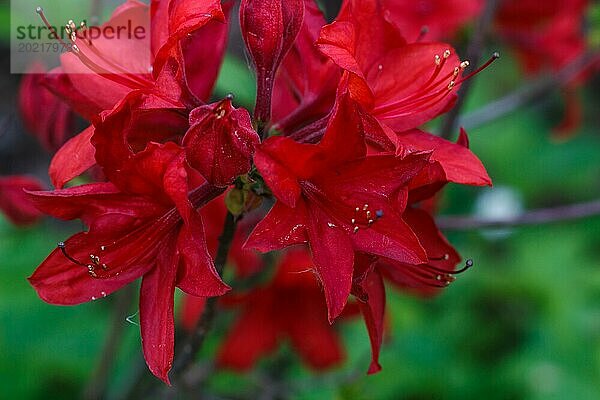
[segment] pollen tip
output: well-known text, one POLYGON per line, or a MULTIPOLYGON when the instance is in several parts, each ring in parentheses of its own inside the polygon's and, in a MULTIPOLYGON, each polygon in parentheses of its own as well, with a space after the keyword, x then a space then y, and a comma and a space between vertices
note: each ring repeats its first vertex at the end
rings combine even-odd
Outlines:
POLYGON ((61 241, 57 243, 57 247, 63 249, 65 248, 65 243, 61 241))
POLYGON ((500 58, 500 53, 496 51, 496 53, 495 51, 492 55, 492 58, 496 59, 500 58))
POLYGON ((234 98, 234 94, 233 93, 229 93, 226 95, 226 99, 231 100, 235 99, 234 98))
POLYGON ((467 259, 465 265, 465 266, 469 268, 473 267, 474 263, 472 259, 467 259))
POLYGON ((36 13, 41 14, 43 13, 43 8, 41 6, 37 6, 39 7, 36 7, 36 13))

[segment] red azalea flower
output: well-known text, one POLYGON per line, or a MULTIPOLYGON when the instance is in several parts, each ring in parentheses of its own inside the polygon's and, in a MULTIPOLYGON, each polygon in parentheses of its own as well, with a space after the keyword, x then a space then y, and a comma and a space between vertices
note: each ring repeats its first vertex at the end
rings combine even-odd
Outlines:
POLYGON ((401 217, 408 183, 428 164, 429 155, 417 153, 401 158, 393 154, 367 156, 359 111, 346 94, 340 99, 323 140, 317 145, 299 144, 288 138, 270 137, 257 151, 254 162, 278 201, 268 215, 257 226, 246 245, 261 251, 269 251, 296 244, 308 242, 311 248, 316 272, 323 284, 331 322, 342 312, 351 288, 355 252, 386 256, 403 262, 419 264, 426 261, 426 255, 417 238, 401 217))
POLYGON ((334 328, 329 325, 327 318, 327 307, 322 297, 321 290, 311 271, 312 262, 309 252, 304 249, 295 249, 286 253, 278 264, 276 276, 269 285, 236 298, 235 303, 240 309, 240 314, 220 348, 217 360, 219 365, 239 370, 246 370, 252 367, 261 356, 271 352, 285 339, 289 339, 292 345, 308 366, 318 370, 329 368, 341 362, 344 357, 344 352, 334 328))
MULTIPOLYGON (((124 19, 144 28, 153 35, 148 40, 130 41, 99 39, 89 46, 85 40, 76 41, 78 51, 62 55, 60 69, 48 75, 46 85, 75 110, 91 121, 98 122, 100 113, 104 110, 110 110, 132 92, 142 91, 170 104, 171 108, 178 108, 190 111, 209 97, 224 53, 228 28, 220 2, 216 0, 202 2, 186 1, 153 1, 151 6, 132 0, 117 8, 105 26, 122 24, 124 19), (152 21, 150 27, 146 26, 148 20, 152 21)), ((69 142, 55 155, 50 168, 50 176, 55 186, 60 188, 68 181, 94 165, 94 149, 90 142, 94 132, 91 126, 69 142)), ((230 8, 231 2, 224 5, 226 13, 230 8)))
POLYGON ((397 25, 405 36, 411 40, 422 37, 423 28, 427 28, 424 37, 426 41, 450 38, 456 34, 457 30, 477 16, 480 12, 483 5, 483 0, 383 0, 383 7, 389 11, 389 19, 397 25))
POLYGON ((417 127, 449 109, 457 98, 455 93, 461 81, 461 72, 469 64, 459 60, 451 46, 443 43, 414 43, 408 44, 397 28, 384 17, 384 11, 376 0, 361 1, 353 0, 345 3, 336 21, 322 29, 318 42, 319 48, 346 72, 349 91, 353 99, 361 104, 367 112, 378 120, 396 131, 402 131, 417 127))
POLYGON ((174 144, 159 145, 152 142, 145 150, 133 155, 125 163, 118 161, 127 173, 114 183, 97 183, 49 192, 33 192, 32 197, 37 206, 46 213, 62 219, 82 219, 89 227, 89 231, 76 234, 63 243, 42 263, 29 280, 42 299, 53 304, 77 304, 105 296, 138 278, 143 276, 140 296, 140 313, 143 349, 150 370, 167 384, 173 356, 173 295, 175 286, 192 295, 205 297, 223 295, 228 289, 215 270, 212 259, 206 247, 201 216, 196 210, 223 191, 207 184, 200 185, 188 195, 188 175, 185 168, 183 150, 174 144))
POLYGON ((528 72, 536 72, 545 65, 557 69, 573 60, 585 51, 585 39, 583 29, 583 22, 588 2, 587 0, 578 0, 566 1, 552 0, 543 2, 532 0, 508 0, 501 3, 495 22, 499 32, 516 50, 528 72))
POLYGON ((10 221, 16 225, 28 225, 37 221, 41 216, 40 211, 31 203, 26 194, 25 190, 35 191, 44 189, 43 185, 36 179, 31 177, 14 175, 14 176, 0 177, 0 209, 7 217, 10 221))
MULTIPOLYGON (((587 0, 562 1, 554 0, 542 2, 529 0, 518 1, 508 0, 501 3, 496 19, 496 27, 500 34, 510 45, 520 60, 526 72, 530 74, 538 72, 547 66, 555 71, 567 65, 583 55, 586 49, 586 40, 584 30, 585 15, 588 4, 587 0)), ((554 132, 557 137, 564 139, 572 135, 581 123, 583 106, 575 91, 586 78, 590 70, 597 67, 598 60, 593 60, 590 64, 582 67, 580 72, 564 87, 565 114, 560 124, 555 127, 554 132)))

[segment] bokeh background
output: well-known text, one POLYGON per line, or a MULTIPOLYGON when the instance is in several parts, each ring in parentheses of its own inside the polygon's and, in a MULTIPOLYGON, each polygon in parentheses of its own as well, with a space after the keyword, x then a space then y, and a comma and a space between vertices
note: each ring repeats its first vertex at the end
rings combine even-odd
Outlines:
MULTIPOLYGON (((497 231, 447 232, 450 240, 464 257, 473 258, 476 266, 437 298, 424 300, 389 290, 389 333, 381 356, 382 372, 369 378, 365 374, 370 351, 366 331, 361 320, 339 325, 347 351, 347 362, 331 372, 316 374, 304 368, 286 345, 249 374, 216 371, 204 380, 203 391, 190 398, 201 398, 209 392, 216 398, 241 398, 366 399, 597 399, 600 394, 600 218, 590 218, 573 222, 497 231)), ((76 307, 55 307, 42 302, 25 280, 56 244, 80 228, 79 224, 66 224, 48 219, 30 228, 14 228, 0 215, 0 399, 78 399, 101 356, 112 317, 113 296, 76 307)), ((442 201, 442 213, 494 215, 600 198, 600 78, 592 78, 583 89, 585 119, 576 137, 564 143, 551 140, 550 131, 560 121, 563 106, 559 90, 491 123, 469 129, 472 148, 487 167, 496 187, 490 189, 450 187, 442 201)), ((16 100, 20 76, 9 74, 8 43, 9 10, 7 2, 1 2, 0 13, 0 174, 29 173, 45 179, 49 156, 24 129, 18 115, 16 100)), ((137 380, 150 379, 142 361, 135 305, 130 307, 128 320, 121 320, 125 336, 110 374, 109 398, 123 398, 137 380)), ((490 51, 500 49, 504 57, 478 77, 465 108, 465 114, 514 90, 526 82, 510 52, 499 43, 490 43, 490 51)), ((218 83, 215 97, 234 92, 239 105, 252 106, 254 93, 253 79, 236 33, 218 83)), ((202 359, 210 359, 227 327, 227 316, 221 318, 203 349, 202 359)), ((330 15, 334 15, 336 2, 325 2, 330 15)), ((592 28, 598 14, 593 8, 590 14, 592 28)))

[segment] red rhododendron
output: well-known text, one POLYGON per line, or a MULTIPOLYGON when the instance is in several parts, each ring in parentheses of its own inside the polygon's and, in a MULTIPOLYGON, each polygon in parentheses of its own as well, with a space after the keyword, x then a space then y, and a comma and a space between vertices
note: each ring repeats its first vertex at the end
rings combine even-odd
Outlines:
POLYGON ((299 144, 288 138, 270 138, 256 151, 255 163, 278 201, 268 215, 256 228, 249 239, 247 246, 266 251, 306 242, 310 245, 317 273, 323 285, 331 322, 342 312, 351 289, 354 258, 354 252, 385 255, 403 262, 416 263, 426 262, 426 255, 417 238, 402 220, 401 215, 408 182, 428 164, 429 154, 415 153, 402 158, 393 155, 367 156, 360 117, 348 96, 343 96, 321 142, 317 145, 299 144))
MULTIPOLYGON (((47 85, 59 96, 90 121, 97 121, 102 110, 110 110, 131 92, 140 91, 160 99, 171 107, 190 111, 209 97, 224 53, 227 31, 224 14, 219 1, 194 2, 190 1, 153 1, 151 7, 134 0, 130 0, 115 10, 106 26, 113 26, 128 20, 152 31, 151 41, 127 41, 100 39, 91 46, 85 41, 77 41, 78 52, 64 54, 61 58, 62 66, 50 76, 47 85), (199 60, 197 54, 205 49, 214 57, 210 59, 203 58, 199 60), (211 42, 216 38, 216 46, 208 45, 208 36, 211 42), (147 21, 151 21, 151 26, 147 27, 147 21)), ((95 164, 93 147, 90 142, 94 128, 88 128, 80 135, 74 138, 56 154, 50 168, 50 175, 55 186, 60 187, 95 164), (72 157, 75 151, 78 157, 72 157)))
POLYGON ((128 170, 116 183, 97 183, 49 192, 32 192, 32 197, 37 206, 46 213, 62 219, 80 218, 88 225, 89 231, 76 234, 67 240, 42 263, 29 280, 44 300, 56 304, 77 304, 105 296, 138 278, 143 277, 140 295, 140 313, 142 338, 146 360, 152 372, 167 383, 173 356, 173 291, 176 286, 191 295, 207 297, 221 295, 228 289, 215 270, 206 246, 201 216, 196 209, 221 193, 220 189, 204 184, 189 193, 186 170, 183 160, 183 150, 173 144, 160 145, 151 143, 145 150, 131 156, 127 163, 119 163, 128 170))
POLYGON ((398 28, 384 18, 384 11, 379 3, 373 0, 365 1, 352 0, 346 2, 338 18, 331 24, 323 28, 318 42, 319 48, 337 64, 346 71, 349 91, 353 99, 361 104, 368 113, 384 124, 396 131, 402 131, 417 127, 446 111, 452 106, 456 98, 455 92, 461 81, 461 72, 468 63, 462 63, 449 45, 442 43, 407 43, 398 28))
MULTIPOLYGON (((73 51, 61 57, 61 66, 39 82, 56 96, 39 100, 55 106, 58 97, 92 124, 61 147, 48 169, 57 191, 30 190, 29 196, 42 212, 63 219, 81 219, 88 228, 60 243, 29 279, 41 298, 53 304, 77 304, 106 296, 139 278, 141 334, 144 356, 152 373, 167 383, 174 356, 174 292, 177 287, 186 293, 183 324, 193 330, 208 297, 221 296, 229 289, 217 271, 228 261, 235 266, 235 279, 252 281, 275 266, 274 278, 265 286, 251 288, 208 306, 236 307, 239 315, 218 353, 218 365, 244 370, 287 339, 308 365, 318 369, 338 364, 344 352, 331 324, 347 307, 350 295, 356 297, 371 340, 372 358, 369 373, 378 372, 386 303, 385 282, 421 295, 432 295, 454 280, 460 258, 421 205, 450 182, 471 185, 489 185, 491 181, 482 164, 470 150, 464 130, 455 144, 417 128, 452 107, 466 66, 447 43, 411 43, 392 17, 403 6, 374 0, 346 0, 336 20, 328 25, 314 0, 241 0, 240 29, 256 73, 257 97, 253 113, 233 106, 233 96, 209 102, 227 43, 227 17, 233 2, 180 0, 152 1, 150 6, 131 0, 116 9, 106 26, 130 20, 152 32, 146 41, 77 40, 73 51), (95 182, 63 189, 66 183, 96 164, 95 182), (288 250, 278 262, 266 263, 256 251, 269 252, 297 245, 305 247, 288 250)), ((25 81, 25 112, 31 111, 35 99, 25 81)), ((453 14, 444 21, 450 31, 464 21, 453 14)), ((476 12, 475 2, 463 1, 464 18, 476 12)), ((39 121, 42 130, 59 123, 46 119, 39 121)))

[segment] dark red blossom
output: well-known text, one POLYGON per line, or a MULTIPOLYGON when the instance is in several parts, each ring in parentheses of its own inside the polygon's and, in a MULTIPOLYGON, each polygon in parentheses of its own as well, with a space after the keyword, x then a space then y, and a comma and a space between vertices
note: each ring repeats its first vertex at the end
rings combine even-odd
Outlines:
POLYGON ((275 350, 282 341, 288 339, 306 364, 312 368, 320 370, 331 367, 341 362, 344 357, 344 352, 334 328, 329 325, 327 318, 327 308, 322 296, 320 287, 311 271, 313 263, 307 250, 301 248, 291 250, 284 254, 277 267, 276 275, 268 286, 256 289, 245 295, 238 296, 232 305, 240 308, 240 313, 220 348, 217 359, 219 365, 239 370, 246 370, 252 367, 260 357, 275 350))
MULTIPOLYGON (((209 98, 223 57, 228 29, 219 0, 201 2, 189 1, 153 1, 151 6, 131 0, 115 10, 111 18, 105 25, 116 25, 126 20, 146 28, 153 36, 147 40, 127 41, 99 39, 91 46, 84 40, 77 41, 78 51, 62 55, 60 69, 49 75, 45 83, 52 91, 88 120, 98 123, 102 111, 113 109, 120 101, 133 92, 142 92, 173 109, 189 112, 209 98), (199 50, 204 54, 198 58, 199 50)), ((65 146, 59 150, 52 162, 50 175, 55 186, 60 187, 95 164, 93 147, 90 142, 94 128, 89 128, 65 146)), ((231 3, 225 3, 225 12, 230 9, 231 3)))
POLYGON ((313 257, 316 272, 323 284, 331 322, 342 312, 351 289, 355 252, 386 256, 403 262, 419 264, 428 260, 417 238, 401 217, 406 199, 408 184, 430 161, 427 153, 416 153, 401 157, 392 154, 367 156, 360 115, 352 100, 346 95, 340 99, 323 140, 317 145, 299 144, 288 138, 272 137, 260 146, 255 155, 255 164, 278 201, 270 212, 254 231, 248 241, 247 246, 263 251, 269 251, 301 243, 309 243, 313 257))
POLYGON ((191 295, 204 297, 222 295, 228 288, 219 277, 206 247, 201 216, 196 210, 221 192, 207 183, 193 190, 188 197, 188 185, 182 150, 173 144, 162 145, 150 144, 147 149, 131 158, 127 177, 120 181, 122 188, 109 183, 91 184, 49 192, 33 192, 32 197, 37 206, 46 213, 62 219, 82 219, 89 227, 88 231, 77 234, 66 240, 62 248, 55 250, 38 268, 29 280, 41 298, 53 304, 77 304, 106 296, 138 278, 143 277, 140 296, 140 315, 143 346, 147 364, 156 376, 167 382, 173 356, 173 297, 175 285, 191 295))
POLYGON ((543 1, 529 0, 506 0, 501 3, 499 8, 495 22, 497 29, 501 35, 517 52, 527 72, 535 72, 546 66, 557 69, 571 61, 584 52, 586 46, 583 28, 583 22, 588 2, 587 0, 572 0, 568 1, 554 0, 543 1))
MULTIPOLYGON (((572 0, 568 1, 550 0, 541 2, 533 0, 506 0, 501 3, 495 21, 496 28, 500 36, 508 43, 519 59, 526 73, 530 74, 537 73, 546 68, 556 71, 570 64, 585 53, 587 46, 584 28, 586 10, 589 4, 588 0, 572 0)), ((598 63, 597 59, 584 66, 563 88, 565 107, 565 114, 561 123, 555 127, 555 134, 560 138, 570 137, 580 125, 583 106, 581 101, 575 92, 589 74, 586 70, 598 68, 592 64, 598 63)))
POLYGON ((408 43, 397 28, 384 17, 385 12, 380 3, 374 0, 363 1, 351 0, 346 2, 336 21, 322 29, 318 42, 319 48, 346 72, 348 89, 353 99, 361 104, 366 111, 380 122, 397 132, 415 128, 446 111, 453 105, 456 98, 456 89, 460 86, 462 70, 469 64, 459 60, 451 46, 443 43, 408 43))
POLYGON ((35 191, 44 189, 43 185, 36 179, 31 177, 14 175, 14 176, 0 177, 0 209, 13 224, 20 225, 27 225, 33 223, 39 219, 41 215, 40 211, 33 205, 27 196, 25 190, 35 191))

